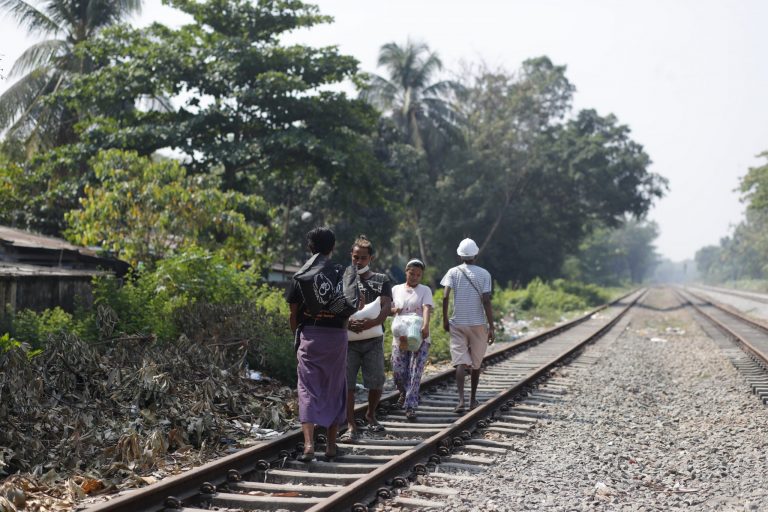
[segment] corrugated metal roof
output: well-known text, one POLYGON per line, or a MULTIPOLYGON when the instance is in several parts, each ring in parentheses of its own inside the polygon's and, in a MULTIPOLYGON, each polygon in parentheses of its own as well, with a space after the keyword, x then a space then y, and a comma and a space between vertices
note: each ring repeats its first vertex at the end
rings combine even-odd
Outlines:
POLYGON ((21 277, 38 276, 43 277, 47 276, 66 277, 88 277, 104 275, 111 275, 111 272, 98 270, 80 269, 75 269, 60 267, 51 267, 9 262, 0 262, 0 277, 21 277))
POLYGON ((89 249, 71 244, 62 239, 40 235, 4 226, 0 226, 0 241, 9 243, 14 246, 55 250, 68 250, 91 256, 96 256, 96 252, 89 249))

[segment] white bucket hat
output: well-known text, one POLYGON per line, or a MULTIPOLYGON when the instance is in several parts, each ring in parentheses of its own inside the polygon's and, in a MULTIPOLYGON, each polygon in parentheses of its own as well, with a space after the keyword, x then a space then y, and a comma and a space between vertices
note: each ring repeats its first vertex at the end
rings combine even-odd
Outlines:
POLYGON ((474 257, 479 253, 479 249, 476 243, 471 238, 467 238, 461 241, 457 249, 457 254, 462 257, 474 257))

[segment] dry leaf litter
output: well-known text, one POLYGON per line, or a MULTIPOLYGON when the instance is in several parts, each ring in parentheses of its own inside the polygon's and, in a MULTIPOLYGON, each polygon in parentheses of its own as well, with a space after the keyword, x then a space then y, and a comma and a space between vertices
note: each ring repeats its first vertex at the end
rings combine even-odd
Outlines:
POLYGON ((123 336, 99 343, 89 343, 72 336, 51 337, 43 354, 30 358, 28 346, 0 353, 0 419, 0 512, 71 510, 75 504, 94 496, 147 485, 287 430, 296 413, 295 397, 292 390, 267 379, 256 381, 243 363, 253 340, 228 340, 205 343, 183 337, 172 343, 157 343, 152 336, 123 336))

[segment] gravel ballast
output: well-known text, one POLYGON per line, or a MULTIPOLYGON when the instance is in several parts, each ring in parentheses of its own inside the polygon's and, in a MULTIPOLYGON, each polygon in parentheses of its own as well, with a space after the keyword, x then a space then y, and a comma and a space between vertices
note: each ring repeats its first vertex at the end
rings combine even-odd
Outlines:
POLYGON ((587 368, 562 368, 559 373, 573 381, 565 400, 549 406, 550 418, 542 419, 527 436, 512 440, 514 449, 486 472, 474 479, 455 483, 460 494, 448 500, 448 511, 503 510, 710 510, 768 510, 768 408, 758 401, 737 371, 696 324, 688 309, 679 309, 670 289, 652 289, 644 301, 646 307, 633 309, 627 329, 619 336, 609 337, 587 349, 584 356, 598 356, 598 360, 587 368))

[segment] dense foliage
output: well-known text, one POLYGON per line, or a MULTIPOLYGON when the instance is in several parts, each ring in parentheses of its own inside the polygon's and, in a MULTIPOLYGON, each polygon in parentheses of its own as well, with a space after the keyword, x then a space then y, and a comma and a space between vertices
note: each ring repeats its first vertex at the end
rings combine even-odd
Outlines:
MULTIPOLYGON (((587 109, 572 113, 573 86, 564 67, 542 57, 526 60, 517 72, 480 68, 466 72, 459 80, 445 80, 439 55, 422 42, 383 44, 379 59, 384 75, 361 74, 356 61, 336 49, 284 44, 283 35, 330 21, 313 6, 294 0, 172 0, 170 4, 190 15, 193 21, 174 30, 159 23, 140 29, 117 22, 138 4, 127 2, 82 37, 68 40, 67 57, 88 64, 86 73, 68 72, 66 86, 44 91, 40 104, 71 113, 67 137, 25 153, 16 137, 6 137, 0 156, 0 222, 69 238, 74 243, 96 245, 132 263, 137 270, 122 289, 115 286, 111 298, 119 304, 123 332, 146 332, 167 340, 184 333, 172 319, 177 312, 204 303, 241 308, 262 271, 272 262, 300 263, 305 255, 303 235, 312 225, 327 224, 337 231, 340 260, 356 235, 365 231, 378 246, 378 268, 400 269, 405 260, 417 254, 427 261, 427 281, 433 285, 454 261, 456 243, 465 236, 475 237, 482 249, 480 261, 502 285, 522 286, 536 278, 550 280, 565 276, 610 284, 641 280, 653 263, 654 227, 636 223, 666 188, 665 179, 649 171, 650 158, 617 118, 587 109), (202 282, 210 292, 248 268, 227 297, 195 296, 202 282), (360 85, 360 98, 350 98, 336 86, 346 81, 360 85), (622 246, 624 265, 606 260, 605 252, 622 246)), ((43 15, 22 9, 26 3, 9 1, 1 5, 37 27, 43 15)))
MULTIPOLYGON (((706 280, 713 283, 718 283, 748 280, 768 280, 768 163, 761 166, 750 168, 741 181, 740 188, 742 199, 747 205, 745 217, 733 230, 732 234, 721 239, 719 246, 708 246, 697 251, 695 258, 699 273, 706 280)), ((759 155, 768 160, 768 152, 759 155)))

